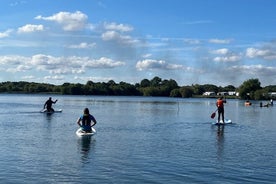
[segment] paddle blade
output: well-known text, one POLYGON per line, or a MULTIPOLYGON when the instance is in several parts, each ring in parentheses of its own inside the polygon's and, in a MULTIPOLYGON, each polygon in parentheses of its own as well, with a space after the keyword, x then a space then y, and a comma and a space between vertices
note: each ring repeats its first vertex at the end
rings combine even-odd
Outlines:
POLYGON ((211 118, 214 119, 216 115, 216 113, 214 111, 211 115, 211 118))

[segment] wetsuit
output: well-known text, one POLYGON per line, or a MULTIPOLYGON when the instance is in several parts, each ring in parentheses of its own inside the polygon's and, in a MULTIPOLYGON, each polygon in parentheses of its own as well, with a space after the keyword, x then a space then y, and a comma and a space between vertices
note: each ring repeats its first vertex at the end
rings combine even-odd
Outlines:
POLYGON ((45 103, 44 107, 45 109, 45 105, 48 112, 54 111, 53 107, 52 109, 52 104, 57 102, 55 101, 50 100, 52 99, 48 99, 45 103))

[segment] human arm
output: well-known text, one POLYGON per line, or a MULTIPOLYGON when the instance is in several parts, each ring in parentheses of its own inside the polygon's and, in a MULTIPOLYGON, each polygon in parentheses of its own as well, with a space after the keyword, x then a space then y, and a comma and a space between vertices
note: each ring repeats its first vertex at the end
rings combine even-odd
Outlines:
POLYGON ((78 118, 77 122, 76 123, 81 127, 82 126, 80 122, 81 122, 81 118, 78 118))
POLYGON ((93 125, 90 126, 92 127, 97 124, 97 122, 93 115, 91 115, 91 118, 90 116, 92 123, 93 121, 93 125))

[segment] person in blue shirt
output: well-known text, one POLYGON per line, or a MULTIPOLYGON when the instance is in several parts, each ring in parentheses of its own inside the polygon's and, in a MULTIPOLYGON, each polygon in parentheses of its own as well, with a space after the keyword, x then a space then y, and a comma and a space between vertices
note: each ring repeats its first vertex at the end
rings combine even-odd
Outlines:
POLYGON ((87 108, 85 108, 83 112, 84 112, 77 121, 77 124, 81 127, 83 131, 88 132, 92 132, 91 126, 92 128, 95 124, 96 125, 97 122, 93 115, 92 116, 89 112, 89 109, 87 108), (92 123, 93 121, 93 125, 92 123))

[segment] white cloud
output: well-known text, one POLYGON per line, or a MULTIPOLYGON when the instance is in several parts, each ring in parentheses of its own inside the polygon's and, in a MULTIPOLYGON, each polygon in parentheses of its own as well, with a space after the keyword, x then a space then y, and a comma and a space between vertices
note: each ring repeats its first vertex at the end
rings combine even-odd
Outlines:
POLYGON ((33 65, 35 65, 40 69, 45 70, 49 70, 57 68, 59 68, 58 66, 65 64, 65 63, 62 57, 55 57, 48 55, 40 54, 38 54, 33 56, 32 55, 30 63, 33 65))
POLYGON ((111 30, 123 32, 129 32, 133 30, 133 27, 129 26, 130 25, 119 24, 112 22, 114 23, 104 23, 104 28, 108 30, 111 30))
POLYGON ((217 62, 236 62, 241 60, 243 58, 241 56, 237 55, 233 55, 229 56, 219 56, 214 58, 214 61, 217 62))
POLYGON ((33 75, 26 75, 28 76, 23 76, 22 79, 27 80, 35 79, 36 77, 33 75))
POLYGON ((248 74, 250 74, 256 76, 267 76, 271 77, 276 75, 276 67, 266 66, 260 64, 258 65, 236 65, 229 68, 229 69, 237 74, 243 73, 248 74))
POLYGON ((13 55, 8 55, 4 56, 0 56, 0 65, 18 65, 22 63, 20 62, 28 62, 28 58, 23 56, 13 55))
POLYGON ((139 43, 139 40, 135 39, 134 39, 130 36, 126 35, 123 35, 115 31, 108 31, 102 34, 102 39, 105 41, 115 41, 122 44, 130 44, 139 43))
POLYGON ((9 68, 6 69, 7 72, 15 73, 16 72, 24 72, 30 70, 32 67, 28 65, 22 64, 20 64, 20 65, 9 68))
POLYGON ((247 50, 246 48, 246 56, 250 58, 263 57, 269 56, 272 52, 271 53, 268 49, 264 50, 252 48, 248 48, 247 50))
POLYGON ((94 48, 96 45, 96 43, 91 43, 81 42, 83 43, 73 45, 65 46, 68 48, 77 49, 81 49, 94 48))
POLYGON ((188 44, 195 45, 197 45, 201 43, 202 42, 198 39, 184 39, 184 42, 188 44))
POLYGON ((57 23, 61 25, 65 31, 76 31, 84 29, 87 25, 87 21, 88 17, 87 15, 79 11, 77 11, 73 13, 67 12, 60 12, 48 17, 44 17, 40 15, 34 18, 40 20, 52 21, 57 23))
POLYGON ((102 39, 106 41, 111 40, 112 40, 120 39, 120 34, 118 32, 114 31, 108 31, 102 34, 102 39))
POLYGON ((0 32, 0 38, 2 38, 9 37, 10 33, 14 30, 11 29, 9 29, 3 32, 0 32))
POLYGON ((64 78, 64 76, 54 75, 56 76, 45 76, 44 79, 47 80, 63 80, 64 78))
POLYGON ((42 31, 44 30, 44 26, 42 25, 36 25, 28 24, 19 28, 18 29, 18 33, 28 33, 42 31))
POLYGON ((236 54, 232 52, 228 51, 230 50, 226 48, 221 48, 223 49, 219 49, 210 51, 211 54, 220 55, 215 57, 214 57, 213 61, 218 62, 236 62, 241 60, 242 59, 242 55, 240 54, 236 54))
POLYGON ((225 55, 229 53, 229 50, 225 48, 221 48, 223 49, 219 49, 211 51, 212 54, 225 55))
POLYGON ((88 60, 83 64, 87 67, 96 68, 112 68, 121 66, 125 65, 125 62, 117 61, 115 61, 109 58, 103 57, 99 58, 101 59, 93 60, 90 59, 88 60))
POLYGON ((225 40, 221 39, 210 39, 209 41, 210 43, 219 44, 227 44, 231 43, 231 40, 229 39, 223 39, 225 40))
POLYGON ((44 55, 36 55, 32 57, 32 63, 37 66, 37 68, 45 70, 49 70, 51 73, 55 73, 59 74, 64 73, 62 74, 69 73, 83 73, 85 72, 85 68, 113 68, 121 66, 125 64, 124 62, 116 61, 113 60, 109 58, 103 57, 99 59, 92 59, 88 57, 78 57, 74 56, 68 57, 56 57, 44 55))
POLYGON ((45 71, 51 74, 82 74, 86 73, 88 69, 95 68, 102 69, 119 67, 125 65, 125 62, 117 61, 110 59, 111 58, 102 57, 98 59, 92 59, 88 57, 79 57, 75 56, 67 57, 55 57, 50 55, 38 54, 30 57, 18 56, 19 55, 9 56, 0 56, 0 70, 4 70, 8 72, 20 72, 30 70, 45 71))
POLYGON ((160 69, 175 70, 180 69, 184 69, 186 68, 182 65, 172 64, 166 63, 166 61, 160 60, 144 59, 146 60, 138 61, 136 64, 136 69, 140 71, 145 70, 160 69))

